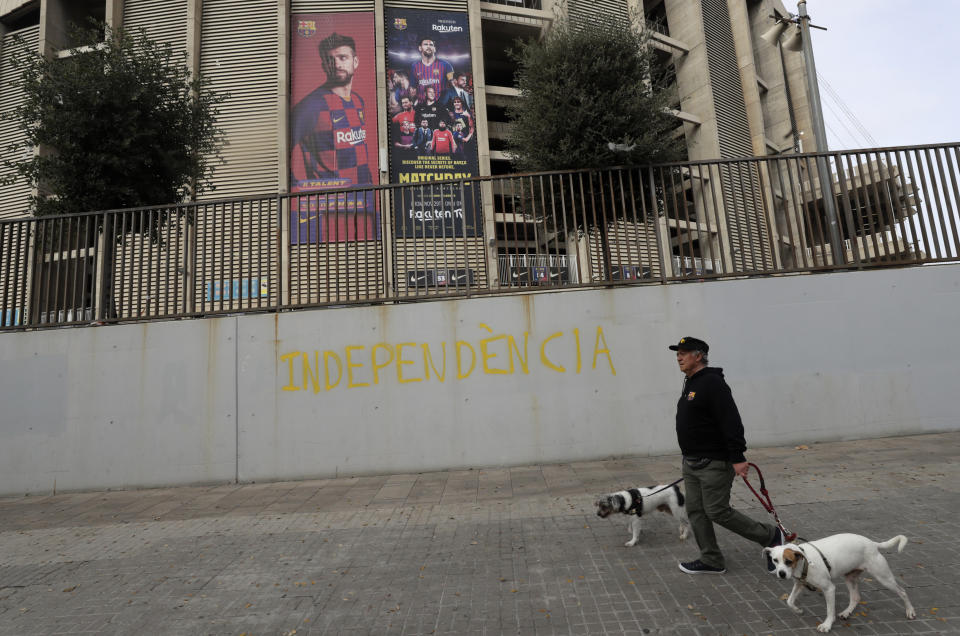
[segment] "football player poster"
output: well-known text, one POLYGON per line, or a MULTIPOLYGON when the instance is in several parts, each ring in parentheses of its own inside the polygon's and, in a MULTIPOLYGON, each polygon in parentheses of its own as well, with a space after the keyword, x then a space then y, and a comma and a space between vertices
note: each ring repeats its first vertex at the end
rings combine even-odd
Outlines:
POLYGON ((309 193, 291 199, 291 244, 372 240, 379 237, 376 198, 374 191, 356 192, 348 189, 378 184, 375 40, 373 12, 297 14, 292 16, 290 56, 290 170, 291 193, 309 193))
POLYGON ((437 181, 477 176, 479 163, 476 141, 475 108, 468 18, 466 13, 387 7, 385 11, 387 60, 386 67, 391 182, 411 186, 394 190, 393 203, 397 238, 476 236, 482 234, 479 185, 475 183, 444 185, 431 185, 437 181))

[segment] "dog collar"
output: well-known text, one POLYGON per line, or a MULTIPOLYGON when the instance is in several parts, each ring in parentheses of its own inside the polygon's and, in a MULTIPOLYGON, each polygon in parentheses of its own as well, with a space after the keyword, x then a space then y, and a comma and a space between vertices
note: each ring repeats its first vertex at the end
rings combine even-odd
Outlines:
POLYGON ((626 491, 632 496, 632 506, 626 510, 626 514, 633 514, 637 516, 642 516, 642 496, 639 490, 635 488, 631 488, 626 491))

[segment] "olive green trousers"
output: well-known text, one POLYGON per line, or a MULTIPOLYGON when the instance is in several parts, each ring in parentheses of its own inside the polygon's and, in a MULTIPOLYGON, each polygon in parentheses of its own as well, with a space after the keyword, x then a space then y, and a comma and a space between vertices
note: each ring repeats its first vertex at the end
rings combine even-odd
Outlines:
POLYGON ((714 529, 715 523, 741 536, 762 546, 766 546, 774 539, 775 525, 760 523, 730 507, 730 492, 735 474, 731 463, 713 459, 706 467, 692 470, 684 461, 682 471, 685 489, 685 506, 697 544, 701 552, 699 560, 708 566, 725 568, 723 555, 718 545, 714 529))

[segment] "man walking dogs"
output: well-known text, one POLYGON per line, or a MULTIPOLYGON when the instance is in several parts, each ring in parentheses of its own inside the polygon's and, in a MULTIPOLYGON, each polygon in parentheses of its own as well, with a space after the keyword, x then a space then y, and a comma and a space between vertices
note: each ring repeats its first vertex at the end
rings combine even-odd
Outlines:
MULTIPOLYGON (((724 379, 722 369, 708 366, 708 344, 698 338, 686 337, 668 348, 675 351, 679 368, 686 376, 682 393, 677 405, 676 428, 679 444, 683 457, 683 472, 687 512, 700 553, 699 559, 678 564, 681 570, 690 574, 721 574, 725 572, 724 557, 717 543, 713 523, 717 524, 764 547, 780 546, 785 538, 778 527, 758 522, 730 507, 729 499, 734 475, 747 475, 748 465, 744 455, 746 448, 743 425, 730 389, 724 379)), ((772 562, 768 559, 767 569, 772 571, 772 562)))

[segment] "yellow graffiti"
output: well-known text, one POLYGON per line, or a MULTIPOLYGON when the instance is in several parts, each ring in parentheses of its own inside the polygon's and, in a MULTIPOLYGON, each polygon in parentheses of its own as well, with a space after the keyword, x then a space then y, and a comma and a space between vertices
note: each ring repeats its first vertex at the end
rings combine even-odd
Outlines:
POLYGON ((343 372, 343 368, 342 363, 339 357, 335 352, 329 351, 324 351, 325 385, 327 390, 330 390, 338 386, 342 378, 343 372), (330 381, 329 366, 329 360, 333 358, 336 362, 337 368, 337 380, 332 385, 330 381))
POLYGON ((598 326, 597 329, 596 340, 594 349, 593 364, 593 369, 596 369, 597 363, 597 357, 602 353, 606 354, 610 365, 612 375, 616 376, 616 371, 614 367, 612 357, 604 335, 602 328, 598 326), (603 342, 604 349, 599 348, 601 339, 603 342))
POLYGON ((379 371, 389 366, 394 359, 394 349, 390 344, 384 343, 379 343, 373 347, 371 353, 371 364, 374 384, 379 384, 379 371), (387 351, 390 357, 381 363, 377 361, 377 351, 381 349, 387 351))
POLYGON ((348 381, 348 388, 353 388, 369 386, 369 383, 365 382, 355 382, 353 374, 353 369, 358 369, 363 367, 363 362, 353 362, 352 357, 352 352, 364 349, 365 347, 361 345, 357 346, 351 346, 349 345, 345 347, 345 352, 348 381))
POLYGON ((442 360, 443 364, 442 368, 442 372, 438 372, 434 364, 428 343, 424 343, 421 345, 424 353, 424 371, 425 379, 429 380, 430 376, 430 368, 441 382, 445 382, 446 366, 446 342, 442 342, 441 347, 443 354, 442 360))
POLYGON ((404 378, 403 373, 403 365, 414 365, 414 360, 403 360, 403 347, 416 347, 416 343, 409 342, 398 344, 396 348, 396 357, 397 361, 396 365, 397 377, 399 383, 403 384, 413 382, 419 382, 423 380, 423 378, 404 378))
POLYGON ((282 387, 282 391, 299 391, 301 388, 294 383, 294 377, 293 362, 297 357, 301 356, 301 352, 297 351, 288 353, 281 356, 280 360, 288 363, 289 371, 289 379, 288 384, 282 387))
POLYGON ((546 355, 546 346, 550 341, 562 336, 563 332, 557 332, 545 339, 541 345, 540 352, 541 362, 548 368, 560 373, 564 373, 566 371, 565 367, 553 363, 546 355))
MULTIPOLYGON (((398 343, 381 342, 371 345, 345 345, 342 350, 291 351, 280 355, 280 365, 286 364, 286 374, 278 369, 285 382, 281 387, 281 391, 330 391, 344 384, 347 389, 371 387, 380 384, 384 377, 389 378, 391 365, 398 384, 420 383, 435 379, 442 383, 446 381, 448 354, 447 341, 434 345, 409 341, 398 343), (419 355, 413 352, 418 349, 422 355, 422 374, 419 373, 419 355)), ((476 340, 456 340, 453 344, 457 380, 467 380, 476 371, 492 376, 530 375, 530 332, 522 332, 522 346, 513 334, 497 333, 487 324, 479 323, 484 336, 476 340)), ((574 328, 568 332, 558 331, 550 334, 539 341, 539 360, 542 369, 561 374, 568 372, 568 367, 576 374, 582 374, 583 356, 580 328, 574 328)), ((611 375, 616 376, 613 354, 602 327, 596 326, 591 369, 597 371, 600 357, 605 355, 611 375)))
POLYGON ((468 342, 462 341, 458 341, 455 343, 456 351, 457 373, 457 379, 463 379, 469 377, 475 367, 476 359, 476 353, 472 346, 468 342), (470 367, 465 374, 464 372, 463 374, 461 352, 464 346, 469 349, 471 356, 470 367))

